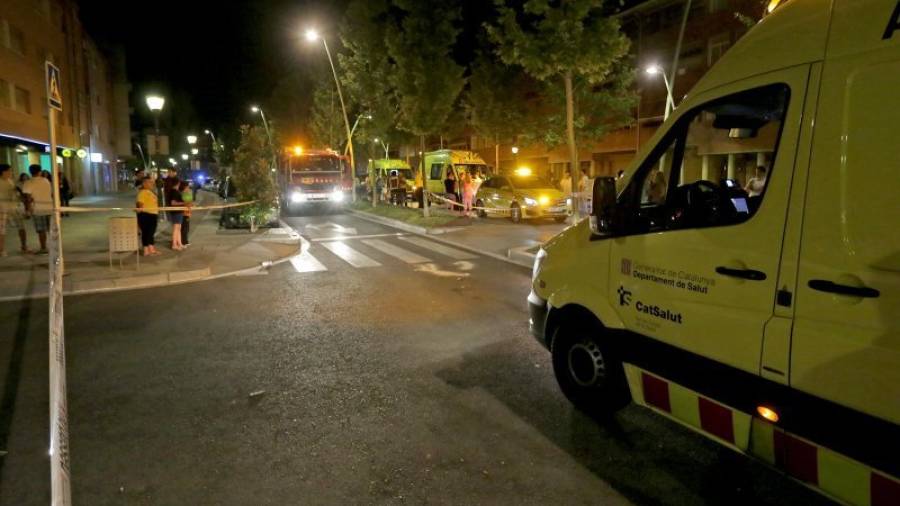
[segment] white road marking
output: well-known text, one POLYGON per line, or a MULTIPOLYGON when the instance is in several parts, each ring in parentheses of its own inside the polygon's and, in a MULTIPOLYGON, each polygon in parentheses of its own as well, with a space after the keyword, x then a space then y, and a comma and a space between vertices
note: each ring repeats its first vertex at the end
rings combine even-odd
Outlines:
POLYGON ((476 265, 471 262, 465 261, 458 261, 453 263, 453 265, 462 271, 470 271, 474 269, 476 265))
POLYGON ((339 241, 334 241, 330 242, 322 242, 321 245, 352 266, 357 268, 374 267, 382 265, 380 263, 366 256, 350 247, 346 243, 339 241))
POLYGON ((409 264, 417 264, 431 262, 431 260, 425 257, 378 239, 370 239, 368 240, 362 240, 363 243, 384 253, 399 259, 409 264))
POLYGON ((454 248, 438 243, 419 237, 400 237, 401 240, 411 243, 423 248, 430 250, 457 260, 469 260, 478 258, 478 256, 465 251, 454 248))
POLYGON ((311 272, 325 271, 328 269, 312 255, 307 251, 302 251, 304 252, 291 258, 290 262, 296 271, 300 273, 311 272))
POLYGON ((461 278, 470 276, 470 273, 466 272, 456 272, 443 270, 433 263, 419 264, 415 268, 415 272, 425 272, 440 277, 454 277, 461 278))
POLYGON ((407 234, 402 233, 384 233, 382 234, 363 235, 351 236, 319 237, 321 238, 310 239, 311 242, 317 242, 334 241, 339 240, 380 238, 389 237, 401 237, 407 234))
POLYGON ((328 222, 324 224, 312 224, 304 226, 306 231, 313 230, 320 232, 323 230, 329 231, 333 231, 339 234, 346 235, 357 235, 357 229, 350 227, 344 227, 338 224, 332 222, 328 222))

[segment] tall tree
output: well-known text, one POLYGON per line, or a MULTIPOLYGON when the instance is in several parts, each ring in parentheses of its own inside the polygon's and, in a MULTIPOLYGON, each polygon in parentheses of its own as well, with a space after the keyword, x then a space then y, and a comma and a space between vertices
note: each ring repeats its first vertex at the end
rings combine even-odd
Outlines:
POLYGON ((502 140, 512 138, 535 129, 537 91, 541 86, 522 71, 521 67, 509 66, 497 61, 488 54, 481 53, 470 67, 471 72, 463 99, 467 122, 479 136, 493 141, 495 145, 495 170, 499 170, 499 145, 502 140))
POLYGON ((331 79, 322 79, 315 87, 313 94, 313 101, 309 117, 309 133, 313 148, 330 148, 339 151, 343 143, 342 129, 343 117, 334 84, 331 79))
POLYGON ((269 144, 266 134, 257 127, 250 127, 245 125, 241 127, 241 142, 234 154, 234 166, 232 175, 239 200, 244 201, 254 201, 254 203, 242 208, 242 216, 249 219, 253 230, 259 224, 263 224, 271 220, 276 201, 277 191, 271 169, 272 148, 269 144))
POLYGON ((574 178, 579 166, 576 133, 576 110, 581 104, 576 104, 577 86, 591 87, 600 92, 612 82, 612 90, 617 88, 614 81, 628 75, 619 69, 629 49, 629 40, 621 32, 618 20, 604 15, 604 0, 526 0, 520 11, 509 5, 517 3, 510 0, 495 0, 499 13, 497 23, 484 26, 497 47, 497 54, 507 64, 518 65, 535 78, 562 87, 565 106, 565 133, 574 178))
MULTIPOLYGON (((397 122, 399 128, 419 137, 421 151, 425 151, 425 136, 441 133, 464 85, 464 68, 455 62, 450 53, 459 33, 456 23, 460 17, 460 8, 442 3, 423 2, 418 0, 392 0, 399 13, 399 19, 395 21, 386 35, 386 46, 393 65, 388 79, 395 93, 397 101, 397 122)), ((428 216, 427 198, 424 198, 424 215, 428 216)), ((423 184, 425 180, 424 165, 420 160, 423 184)))
POLYGON ((275 84, 268 98, 264 103, 266 113, 273 121, 278 123, 283 138, 292 141, 300 140, 308 142, 310 137, 309 126, 309 121, 310 112, 313 106, 313 97, 317 81, 310 76, 317 75, 324 75, 326 69, 320 65, 321 69, 312 70, 308 68, 288 73, 280 78, 275 84))
POLYGON ((396 122, 397 108, 397 101, 389 79, 392 63, 384 46, 389 23, 390 0, 354 0, 348 6, 341 32, 341 39, 345 50, 338 56, 341 73, 341 80, 346 94, 358 107, 360 113, 373 116, 371 120, 364 121, 360 124, 355 137, 366 143, 378 137, 388 143, 397 138, 396 122))

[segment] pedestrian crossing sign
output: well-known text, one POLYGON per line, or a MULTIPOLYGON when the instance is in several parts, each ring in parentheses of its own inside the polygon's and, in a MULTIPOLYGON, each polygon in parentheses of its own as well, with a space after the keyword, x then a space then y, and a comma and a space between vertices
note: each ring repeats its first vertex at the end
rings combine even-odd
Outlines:
POLYGON ((62 112, 62 103, 60 77, 60 69, 48 61, 46 64, 46 89, 48 104, 49 107, 62 112))

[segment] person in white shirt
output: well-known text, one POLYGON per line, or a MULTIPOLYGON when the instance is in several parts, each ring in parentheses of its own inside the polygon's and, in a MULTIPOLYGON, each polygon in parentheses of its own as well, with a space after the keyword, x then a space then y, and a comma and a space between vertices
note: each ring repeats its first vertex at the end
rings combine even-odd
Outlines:
POLYGON ((53 207, 52 187, 50 181, 41 175, 41 166, 36 164, 29 167, 29 171, 32 177, 22 185, 22 192, 26 197, 26 212, 34 220, 34 228, 38 235, 40 243, 39 254, 47 254, 47 233, 50 227, 50 217, 53 207))
POLYGON ((749 197, 753 197, 760 196, 765 189, 767 178, 767 169, 763 166, 757 166, 756 175, 748 181, 744 188, 749 197))
POLYGON ((562 193, 568 196, 572 194, 572 183, 571 172, 567 169, 563 177, 560 181, 560 189, 562 193))
POLYGON ((5 244, 5 235, 8 228, 17 228, 22 252, 27 254, 26 234, 22 217, 19 207, 21 203, 21 199, 17 188, 13 180, 11 166, 7 164, 0 164, 0 257, 6 257, 5 244))
POLYGON ((582 173, 581 177, 579 181, 578 190, 581 194, 587 192, 591 190, 590 179, 587 169, 582 169, 582 173))

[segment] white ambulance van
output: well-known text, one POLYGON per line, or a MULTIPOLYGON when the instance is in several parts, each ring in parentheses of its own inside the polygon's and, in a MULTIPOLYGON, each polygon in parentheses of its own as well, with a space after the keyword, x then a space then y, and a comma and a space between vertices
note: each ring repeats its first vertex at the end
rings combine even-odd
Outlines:
POLYGON ((633 162, 619 191, 611 178, 596 179, 591 216, 547 242, 537 256, 529 302, 533 334, 551 353, 555 375, 563 392, 580 410, 614 410, 632 401, 691 428, 728 447, 762 460, 843 503, 877 506, 900 504, 900 39, 899 0, 792 0, 783 4, 751 30, 707 73, 633 162))

